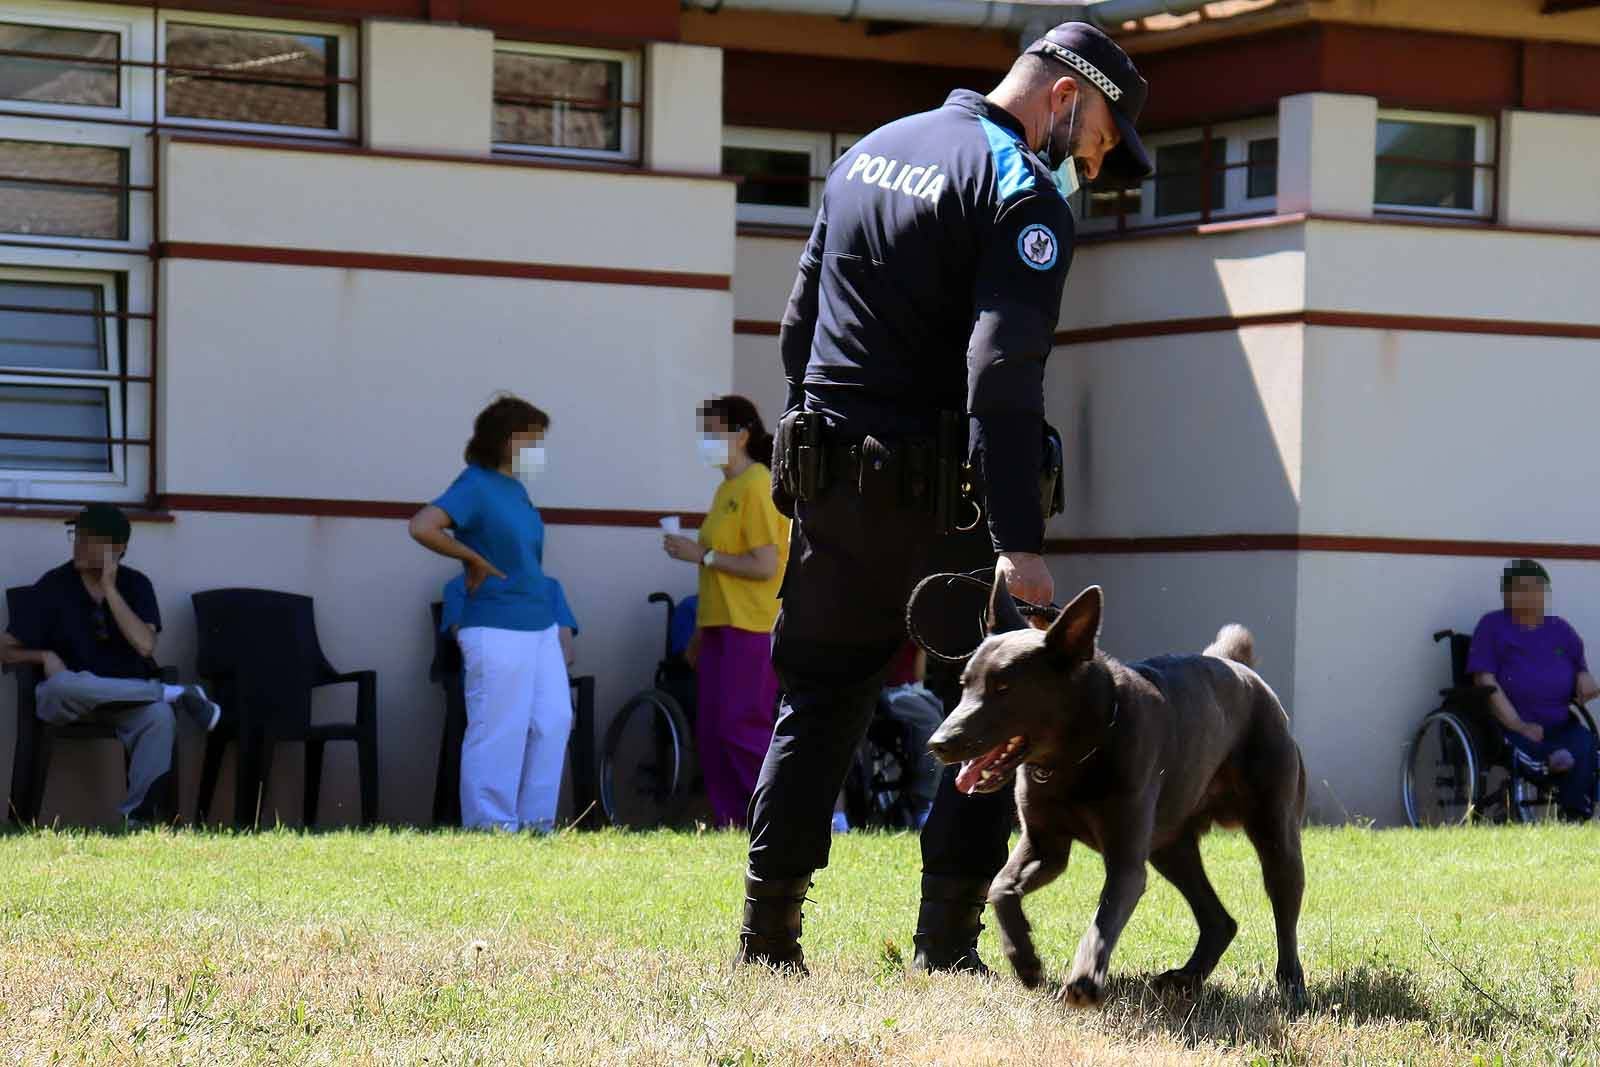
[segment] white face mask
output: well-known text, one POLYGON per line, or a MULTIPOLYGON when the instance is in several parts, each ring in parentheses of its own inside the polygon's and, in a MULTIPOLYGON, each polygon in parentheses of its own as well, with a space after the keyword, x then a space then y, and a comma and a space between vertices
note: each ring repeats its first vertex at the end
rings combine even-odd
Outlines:
POLYGON ((717 468, 726 467, 730 461, 730 444, 725 438, 709 436, 703 436, 699 442, 699 452, 703 462, 708 466, 717 468))
MULTIPOLYGON (((1052 176, 1055 186, 1064 198, 1071 198, 1081 187, 1075 158, 1071 153, 1072 138, 1075 131, 1075 118, 1079 95, 1075 92, 1069 120, 1066 151, 1063 158, 1053 169, 1052 176)), ((1053 145, 1055 112, 1052 105, 1050 125, 1051 133, 1042 155, 1047 166, 1050 165, 1053 145)))
POLYGON ((516 454, 513 464, 513 469, 519 479, 526 483, 532 482, 546 468, 546 451, 542 445, 522 446, 516 454))

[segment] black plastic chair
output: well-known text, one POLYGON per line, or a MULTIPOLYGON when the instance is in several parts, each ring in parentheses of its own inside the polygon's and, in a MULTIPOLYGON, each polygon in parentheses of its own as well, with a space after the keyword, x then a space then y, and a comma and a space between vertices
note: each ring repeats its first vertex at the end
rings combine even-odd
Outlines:
MULTIPOLYGON (((35 822, 42 803, 54 747, 58 741, 119 741, 114 726, 101 722, 83 722, 66 725, 49 724, 37 719, 35 688, 43 679, 42 672, 37 666, 20 664, 4 668, 14 673, 17 687, 17 722, 10 804, 12 819, 21 826, 35 822)), ((33 614, 32 586, 7 588, 6 597, 9 627, 33 614)), ((170 818, 177 814, 177 745, 175 736, 171 772, 166 776, 159 808, 165 817, 170 818)), ((169 684, 178 684, 178 673, 175 668, 158 666, 152 662, 150 676, 169 684)), ((129 755, 124 750, 125 774, 129 755)))
POLYGON ((230 740, 238 745, 234 821, 239 828, 254 824, 257 800, 269 778, 276 743, 297 741, 305 743, 304 823, 311 826, 316 819, 325 744, 331 740, 357 743, 362 825, 376 822, 378 797, 376 673, 370 670, 340 673, 329 664, 317 640, 312 597, 261 589, 232 588, 204 591, 191 595, 198 627, 197 672, 223 710, 222 720, 208 737, 197 803, 196 821, 204 824, 212 804, 225 748, 230 740), (324 686, 349 683, 357 685, 355 721, 314 725, 311 720, 312 692, 324 686))
MULTIPOLYGON (((460 790, 461 751, 467 722, 461 652, 457 642, 441 631, 442 603, 434 602, 431 606, 434 640, 434 654, 429 673, 430 680, 441 686, 446 697, 446 712, 441 740, 432 819, 436 827, 461 825, 460 790)), ((568 749, 574 805, 579 817, 574 825, 581 827, 598 826, 603 821, 597 809, 594 742, 594 711, 595 677, 584 675, 570 678, 575 718, 568 749)))

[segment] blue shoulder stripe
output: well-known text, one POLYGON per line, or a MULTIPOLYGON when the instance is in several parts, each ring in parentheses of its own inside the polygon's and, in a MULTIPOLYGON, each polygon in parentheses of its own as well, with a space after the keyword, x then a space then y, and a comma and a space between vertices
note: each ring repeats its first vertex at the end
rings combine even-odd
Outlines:
POLYGON ((998 198, 1003 202, 1019 191, 1035 187, 1035 179, 1031 168, 1023 157, 1016 136, 985 117, 979 116, 979 120, 988 140, 996 168, 998 198))

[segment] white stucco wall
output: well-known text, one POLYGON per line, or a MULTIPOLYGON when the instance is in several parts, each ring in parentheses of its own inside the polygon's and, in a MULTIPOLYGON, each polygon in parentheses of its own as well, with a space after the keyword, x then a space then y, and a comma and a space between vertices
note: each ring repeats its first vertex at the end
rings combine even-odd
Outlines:
POLYGON ((363 126, 367 145, 376 148, 436 152, 484 153, 489 151, 493 113, 493 34, 487 30, 409 22, 370 20, 363 25, 362 41, 364 80, 362 88, 363 126))
POLYGON ((1309 93, 1284 98, 1279 102, 1278 123, 1279 153, 1277 205, 1278 213, 1311 212, 1372 215, 1376 172, 1371 164, 1376 152, 1377 99, 1370 97, 1325 93, 1309 93))
POLYGON ((1425 538, 1589 543, 1595 540, 1594 465, 1587 458, 1586 430, 1600 383, 1595 341, 1372 330, 1310 328, 1306 332, 1304 529, 1315 532, 1425 538))
POLYGON ((721 171, 722 105, 722 52, 719 48, 654 41, 645 47, 645 142, 647 166, 659 169, 715 174, 721 171))
POLYGON ((167 264, 165 408, 169 411, 164 482, 170 492, 412 501, 430 499, 455 475, 474 414, 500 389, 522 394, 550 413, 549 467, 539 495, 546 506, 703 509, 708 495, 694 452, 696 406, 712 391, 726 391, 733 377, 729 295, 720 292, 375 271, 174 261, 167 264))
POLYGON ((1533 234, 1463 227, 1374 226, 1370 224, 1315 221, 1306 224, 1306 306, 1321 310, 1558 323, 1600 324, 1600 301, 1595 301, 1593 280, 1600 272, 1600 242, 1591 237, 1533 234))
POLYGON ((1600 228, 1600 127, 1600 116, 1508 111, 1501 118, 1502 154, 1501 216, 1509 224, 1566 228, 1600 228))
POLYGON ((326 250, 727 275, 733 272, 733 185, 726 181, 512 166, 190 144, 169 144, 163 166, 163 224, 167 240, 326 250))
POLYGON ((1152 321, 1295 311, 1305 307, 1306 271, 1302 227, 1276 226, 1198 236, 1149 237, 1126 241, 1089 244, 1078 248, 1065 290, 1059 328, 1065 330, 1152 321))
POLYGON ((1297 529, 1300 476, 1301 328, 1294 324, 1209 333, 1080 344, 1057 349, 1046 370, 1046 411, 1066 443, 1067 508, 1050 526, 1051 536, 1157 536, 1242 532, 1292 532, 1297 529))

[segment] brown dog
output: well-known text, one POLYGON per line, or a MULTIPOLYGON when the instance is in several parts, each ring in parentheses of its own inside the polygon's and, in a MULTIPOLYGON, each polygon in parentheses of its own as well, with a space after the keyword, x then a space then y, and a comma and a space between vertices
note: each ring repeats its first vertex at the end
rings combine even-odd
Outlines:
POLYGON ((1004 952, 1025 985, 1036 987, 1043 975, 1020 903, 1024 895, 1049 883, 1065 869, 1074 839, 1102 853, 1107 874, 1096 913, 1080 944, 1060 996, 1068 1004, 1097 1006, 1103 999, 1110 955, 1145 886, 1147 860, 1185 896, 1199 927, 1198 943, 1187 963, 1156 978, 1157 986, 1196 993, 1236 934, 1237 926, 1217 897, 1203 869, 1197 840, 1211 825, 1242 826, 1257 851, 1276 923, 1279 985, 1294 1005, 1304 1000, 1304 980, 1297 950, 1297 925, 1304 885, 1300 840, 1305 794, 1304 764, 1274 691, 1251 669, 1251 638, 1243 627, 1228 625, 1202 656, 1168 656, 1125 665, 1096 650, 1103 598, 1098 586, 1083 591, 1044 633, 1027 627, 1007 590, 998 582, 990 594, 988 637, 969 660, 960 704, 928 742, 931 751, 945 763, 964 762, 956 783, 965 793, 997 791, 1014 776, 1023 834, 989 892, 1004 952))

